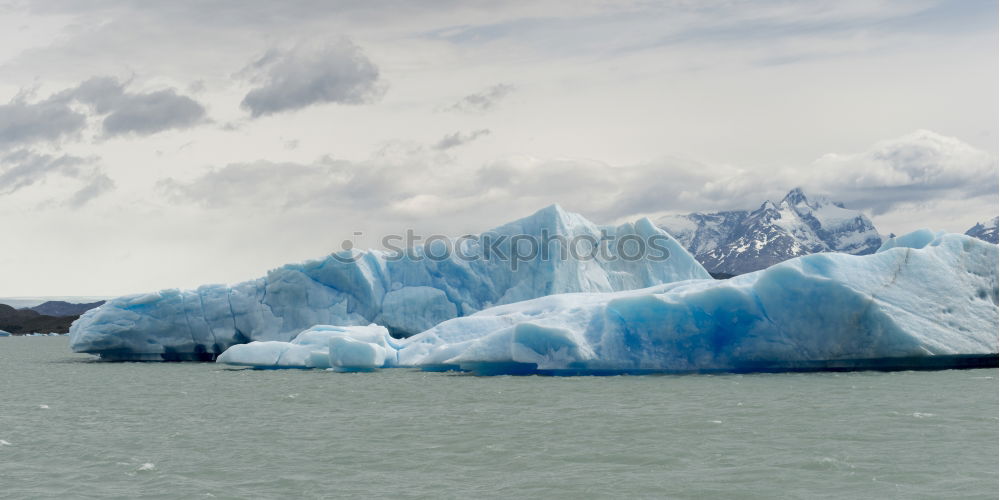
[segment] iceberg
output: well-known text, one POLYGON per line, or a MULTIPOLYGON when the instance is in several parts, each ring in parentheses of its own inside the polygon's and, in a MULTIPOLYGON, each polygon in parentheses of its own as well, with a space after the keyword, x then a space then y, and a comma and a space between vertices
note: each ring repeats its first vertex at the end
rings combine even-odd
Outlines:
MULTIPOLYGON (((525 218, 497 227, 475 238, 437 239, 403 252, 349 250, 304 263, 286 265, 268 272, 264 277, 232 285, 205 285, 193 290, 174 289, 116 298, 83 314, 70 328, 70 344, 73 351, 97 354, 108 360, 212 360, 232 346, 257 341, 286 343, 313 325, 363 326, 373 323, 384 326, 394 337, 406 337, 429 329, 441 322, 496 306, 554 294, 577 292, 611 292, 643 288, 682 280, 710 278, 702 266, 674 239, 647 219, 616 226, 599 226, 554 204, 525 218), (588 242, 624 242, 655 242, 662 251, 639 254, 627 245, 606 244, 603 251, 586 252, 588 242)), ((354 344, 346 343, 340 364, 349 368, 353 363, 378 359, 378 352, 350 351, 354 344)), ((296 353, 278 354, 279 359, 291 359, 296 353)))
POLYGON ((384 326, 372 324, 367 326, 347 326, 317 325, 300 333, 291 342, 269 341, 257 341, 232 346, 218 357, 217 362, 233 365, 260 368, 320 368, 341 371, 366 371, 395 365, 395 357, 400 346, 384 326))
MULTIPOLYGON (((875 254, 860 256, 826 253, 799 257, 756 272, 721 281, 688 280, 628 291, 558 294, 489 308, 471 315, 448 320, 407 339, 394 339, 380 331, 367 342, 386 351, 384 361, 368 353, 357 357, 366 369, 400 366, 437 370, 463 370, 483 375, 506 374, 585 374, 842 369, 906 369, 927 367, 996 366, 998 338, 998 247, 966 236, 923 230, 888 240, 875 254)), ((343 334, 345 340, 325 342, 319 351, 329 359, 352 356, 365 336, 343 334)), ((258 367, 240 353, 256 346, 233 347, 217 360, 258 367)), ((313 336, 317 327, 300 335, 313 336)))

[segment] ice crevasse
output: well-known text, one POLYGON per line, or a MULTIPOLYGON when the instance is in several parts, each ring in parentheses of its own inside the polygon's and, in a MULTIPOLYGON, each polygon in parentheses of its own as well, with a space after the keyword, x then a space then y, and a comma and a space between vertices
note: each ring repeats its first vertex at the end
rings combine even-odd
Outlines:
POLYGON ((385 367, 418 367, 431 370, 459 369, 481 374, 576 374, 819 369, 945 366, 962 366, 970 362, 995 366, 998 340, 998 246, 961 235, 919 231, 889 240, 875 254, 864 256, 828 253, 804 256, 725 281, 694 279, 625 291, 558 294, 489 308, 471 315, 448 320, 407 339, 393 339, 383 327, 312 327, 290 342, 252 343, 230 347, 217 362, 264 368, 286 367, 367 370, 385 367))
POLYGON ((172 289, 116 298, 82 315, 70 328, 71 347, 74 351, 92 353, 109 360, 211 360, 231 346, 256 341, 288 342, 313 325, 365 326, 375 322, 397 338, 419 333, 447 320, 468 315, 496 305, 508 304, 553 294, 573 292, 611 292, 641 288, 688 279, 710 278, 702 266, 670 236, 647 219, 618 226, 599 226, 554 204, 532 215, 485 232, 478 240, 464 240, 461 251, 443 252, 432 244, 413 248, 413 254, 397 260, 388 252, 372 250, 343 252, 312 261, 278 267, 261 278, 232 285, 205 285, 193 290, 172 289), (583 237, 595 242, 606 236, 620 241, 629 236, 645 240, 654 237, 667 249, 668 259, 618 258, 616 245, 608 245, 611 253, 591 258, 585 251, 567 258, 534 258, 513 263, 514 236, 531 237, 541 241, 558 236, 568 240, 583 237))

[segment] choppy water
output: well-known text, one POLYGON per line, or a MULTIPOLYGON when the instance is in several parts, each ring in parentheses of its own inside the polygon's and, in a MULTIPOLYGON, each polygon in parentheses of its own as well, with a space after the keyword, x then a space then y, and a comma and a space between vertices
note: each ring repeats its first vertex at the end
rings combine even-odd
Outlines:
POLYGON ((332 497, 451 497, 892 498, 998 497, 998 370, 824 374, 546 378, 536 377, 479 377, 401 370, 367 374, 337 374, 319 371, 258 371, 229 369, 212 364, 102 363, 68 352, 66 338, 0 338, 0 497, 332 497))

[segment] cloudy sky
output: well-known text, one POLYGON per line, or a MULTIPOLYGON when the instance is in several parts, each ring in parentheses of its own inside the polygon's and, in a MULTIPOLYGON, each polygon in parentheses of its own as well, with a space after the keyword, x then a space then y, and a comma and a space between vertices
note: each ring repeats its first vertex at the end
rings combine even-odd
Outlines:
POLYGON ((555 202, 604 224, 667 212, 752 208, 797 186, 869 212, 882 232, 901 232, 925 226, 957 232, 997 214, 998 71, 997 2, 915 0, 579 2, 518 1, 491 2, 363 0, 280 2, 0 1, 0 296, 118 294, 252 278, 279 264, 325 255, 359 231, 361 246, 376 245, 380 235, 411 228, 424 234, 478 232, 555 202))

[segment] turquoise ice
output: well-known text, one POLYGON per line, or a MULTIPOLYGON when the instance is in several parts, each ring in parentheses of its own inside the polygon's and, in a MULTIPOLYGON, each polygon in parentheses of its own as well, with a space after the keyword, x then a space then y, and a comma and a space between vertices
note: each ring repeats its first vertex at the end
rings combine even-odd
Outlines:
POLYGON ((614 227, 601 227, 553 205, 532 215, 484 233, 479 240, 461 243, 461 252, 441 253, 435 244, 415 247, 413 254, 397 260, 389 251, 348 251, 299 264, 290 264, 271 271, 264 277, 234 285, 206 285, 193 290, 174 289, 113 299, 81 316, 71 327, 71 347, 74 351, 99 354, 102 358, 120 360, 211 360, 231 346, 256 341, 290 341, 301 331, 318 324, 347 326, 382 325, 398 338, 416 334, 447 320, 468 315, 497 305, 508 304, 553 294, 573 292, 612 292, 710 276, 675 240, 646 219, 614 227), (667 250, 664 254, 618 255, 616 245, 609 245, 611 253, 593 258, 586 251, 568 255, 520 253, 529 259, 513 262, 512 255, 521 248, 510 242, 514 237, 529 237, 539 241, 555 236, 599 241, 603 236, 619 241, 656 239, 667 250), (499 249, 505 257, 469 259, 499 249), (486 246, 486 237, 504 244, 486 246), (429 254, 447 258, 427 258, 429 254))
MULTIPOLYGON (((933 361, 963 355, 996 355, 998 338, 998 247, 966 236, 922 230, 890 240, 874 255, 816 254, 793 259, 764 270, 723 281, 687 280, 629 291, 559 294, 499 306, 443 322, 413 337, 391 341, 387 331, 376 335, 386 352, 385 360, 365 365, 368 369, 397 366, 465 370, 483 374, 518 373, 571 373, 676 372, 839 367, 877 367, 889 359, 893 367, 921 367, 933 361)), ((276 366, 249 362, 254 353, 265 352, 276 346, 257 343, 232 347, 218 361, 255 366, 276 366)), ((319 357, 337 358, 340 344, 321 342, 313 346, 319 357)), ((345 334, 357 342, 365 342, 365 335, 345 334)))

